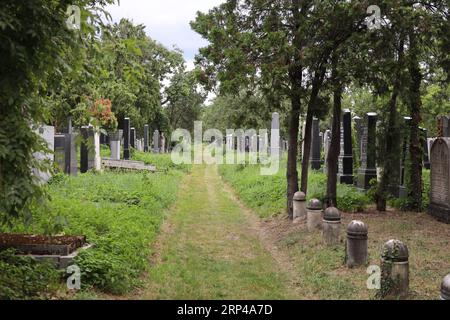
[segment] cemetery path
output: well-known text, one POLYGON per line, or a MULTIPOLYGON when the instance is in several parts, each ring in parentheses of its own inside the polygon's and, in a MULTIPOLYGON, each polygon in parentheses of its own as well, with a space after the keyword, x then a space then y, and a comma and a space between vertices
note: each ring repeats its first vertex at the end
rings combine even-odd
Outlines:
POLYGON ((295 291, 295 272, 289 266, 289 261, 272 243, 270 237, 263 232, 260 219, 237 199, 230 188, 224 184, 217 171, 217 166, 194 166, 192 173, 185 178, 176 204, 169 213, 154 248, 155 253, 150 260, 152 265, 146 277, 144 287, 134 294, 132 298, 143 299, 291 299, 298 296, 295 291))

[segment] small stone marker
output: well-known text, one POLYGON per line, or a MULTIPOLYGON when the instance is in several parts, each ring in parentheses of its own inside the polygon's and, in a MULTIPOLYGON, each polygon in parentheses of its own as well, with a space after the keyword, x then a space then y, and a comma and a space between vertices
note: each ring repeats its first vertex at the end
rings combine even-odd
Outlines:
POLYGON ((339 158, 339 172, 338 176, 340 184, 353 184, 353 157, 352 134, 352 127, 351 123, 352 121, 351 112, 349 109, 345 109, 342 117, 341 130, 341 150, 339 158))
POLYGON ((381 288, 384 298, 393 299, 404 298, 408 295, 409 287, 409 254, 407 246, 402 242, 398 240, 389 240, 383 247, 381 257, 382 270, 381 281, 381 288))
POLYGON ((368 254, 368 228, 366 224, 362 221, 354 220, 348 225, 347 230, 346 255, 346 265, 351 268, 367 264, 368 254))
POLYGON ((366 123, 363 128, 361 138, 361 166, 358 172, 358 180, 357 185, 359 189, 365 191, 370 189, 370 181, 373 179, 377 179, 376 158, 376 135, 377 113, 367 113, 365 121, 366 123))
POLYGON ((319 119, 315 118, 314 117, 312 124, 311 148, 311 154, 310 158, 311 168, 314 170, 320 170, 321 166, 321 160, 320 139, 320 129, 319 125, 320 125, 319 119))
POLYGON ((324 243, 328 246, 335 246, 339 244, 340 240, 341 216, 341 215, 338 209, 334 207, 329 207, 324 211, 323 220, 323 235, 324 243))
POLYGON ((322 216, 323 212, 322 208, 323 208, 321 201, 317 199, 312 199, 309 203, 307 209, 307 226, 308 230, 312 232, 313 231, 321 228, 322 226, 322 216))
POLYGON ((124 160, 129 160, 130 158, 130 118, 125 118, 124 121, 123 131, 124 147, 123 146, 124 152, 124 160))
POLYGON ((299 191, 294 194, 293 201, 293 219, 306 220, 307 215, 306 204, 306 197, 305 193, 299 191))
POLYGON ((441 300, 450 300, 450 274, 448 274, 443 280, 441 286, 441 294, 440 296, 441 300))
MULTIPOLYGON (((92 169, 96 168, 96 153, 97 145, 95 141, 95 137, 94 128, 90 126, 85 126, 81 128, 81 134, 83 138, 80 148, 80 172, 85 173, 92 169)), ((99 144, 98 147, 99 150, 99 144)), ((100 152, 100 150, 97 151, 100 152)))
POLYGON ((144 152, 149 152, 149 125, 147 124, 145 125, 144 126, 144 148, 143 146, 144 152))

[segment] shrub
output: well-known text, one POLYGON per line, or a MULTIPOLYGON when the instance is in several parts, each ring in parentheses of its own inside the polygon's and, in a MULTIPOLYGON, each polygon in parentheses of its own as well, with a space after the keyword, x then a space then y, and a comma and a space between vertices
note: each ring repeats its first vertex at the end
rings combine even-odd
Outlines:
POLYGON ((37 262, 29 257, 17 256, 13 250, 7 250, 0 253, 0 300, 14 300, 37 299, 42 299, 49 298, 55 292, 58 285, 59 273, 55 270, 54 266, 49 263, 37 262))

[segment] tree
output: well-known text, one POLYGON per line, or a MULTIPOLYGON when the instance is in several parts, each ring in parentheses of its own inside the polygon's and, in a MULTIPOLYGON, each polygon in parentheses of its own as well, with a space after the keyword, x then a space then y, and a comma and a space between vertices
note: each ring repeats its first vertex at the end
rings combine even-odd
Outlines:
MULTIPOLYGON (((32 126, 38 123, 48 121, 48 114, 42 104, 43 100, 39 92, 46 92, 51 84, 50 78, 59 73, 63 73, 71 68, 63 60, 65 48, 77 46, 79 37, 74 31, 68 29, 66 23, 67 18, 66 12, 69 5, 76 5, 83 9, 83 13, 85 17, 91 14, 83 8, 89 8, 95 12, 99 8, 93 7, 98 4, 102 6, 113 2, 108 0, 94 1, 81 0, 69 1, 64 0, 46 1, 39 0, 33 1, 22 1, 4 0, 0 11, 0 43, 2 62, 0 66, 0 106, 2 113, 0 120, 0 212, 2 223, 10 222, 12 218, 17 217, 22 213, 26 216, 30 216, 29 207, 33 201, 40 198, 44 194, 30 168, 35 167, 44 170, 43 166, 34 160, 33 153, 47 149, 34 132, 32 126)), ((90 29, 86 30, 84 22, 81 32, 91 33, 90 29)))
MULTIPOLYGON (((338 33, 336 41, 327 41, 316 35, 335 36, 331 31, 334 26, 332 21, 325 19, 333 16, 328 13, 334 10, 333 5, 339 5, 340 1, 325 2, 293 0, 289 1, 240 1, 230 0, 220 6, 213 9, 207 14, 198 13, 197 18, 192 24, 193 29, 210 42, 209 46, 201 49, 197 59, 197 64, 201 70, 199 77, 209 88, 219 85, 221 93, 238 93, 241 89, 249 91, 260 90, 277 105, 286 98, 290 101, 288 133, 289 133, 289 145, 287 171, 287 206, 290 217, 292 214, 292 197, 299 188, 297 166, 299 120, 303 102, 308 101, 304 159, 302 171, 302 187, 306 192, 307 184, 311 121, 318 105, 317 100, 323 83, 328 57, 336 46, 348 37, 347 33, 338 33), (309 77, 304 78, 304 71, 308 71, 309 77)), ((351 5, 352 12, 366 12, 361 10, 361 4, 351 5)))

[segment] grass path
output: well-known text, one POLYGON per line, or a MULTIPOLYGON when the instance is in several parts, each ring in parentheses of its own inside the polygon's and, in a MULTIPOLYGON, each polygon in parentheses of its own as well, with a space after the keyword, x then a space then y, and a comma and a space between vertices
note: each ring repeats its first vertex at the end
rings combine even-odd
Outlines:
POLYGON ((260 220, 237 200, 229 187, 225 185, 218 174, 216 166, 195 166, 192 173, 185 178, 176 205, 169 213, 155 247, 155 253, 151 260, 152 266, 145 282, 145 286, 135 294, 134 298, 145 299, 288 299, 297 296, 295 286, 295 274, 288 258, 278 251, 268 235, 265 235, 260 226, 260 220))

